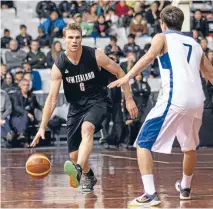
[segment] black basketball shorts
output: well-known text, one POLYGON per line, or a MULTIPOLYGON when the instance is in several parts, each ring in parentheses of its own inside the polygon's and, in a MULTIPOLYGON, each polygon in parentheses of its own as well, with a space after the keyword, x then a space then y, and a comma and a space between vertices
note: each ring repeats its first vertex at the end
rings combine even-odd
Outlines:
POLYGON ((82 140, 81 135, 81 129, 83 122, 87 121, 91 123, 95 126, 95 133, 101 130, 102 128, 102 123, 105 119, 109 111, 110 112, 111 111, 111 107, 109 103, 104 101, 105 102, 101 102, 97 101, 91 105, 87 105, 84 107, 78 107, 81 108, 77 110, 70 107, 67 119, 67 137, 68 149, 69 153, 72 152, 77 151, 79 148, 80 144, 82 140))

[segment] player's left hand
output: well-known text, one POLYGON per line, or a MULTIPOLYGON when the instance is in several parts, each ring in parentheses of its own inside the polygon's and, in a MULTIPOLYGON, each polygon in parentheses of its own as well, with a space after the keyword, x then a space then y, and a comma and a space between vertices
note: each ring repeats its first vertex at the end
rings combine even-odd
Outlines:
POLYGON ((115 81, 110 83, 108 86, 108 88, 121 87, 123 85, 128 83, 129 81, 129 77, 127 76, 125 76, 115 81))
POLYGON ((132 120, 136 119, 138 115, 138 109, 133 99, 134 98, 130 98, 126 100, 126 107, 129 113, 132 120))

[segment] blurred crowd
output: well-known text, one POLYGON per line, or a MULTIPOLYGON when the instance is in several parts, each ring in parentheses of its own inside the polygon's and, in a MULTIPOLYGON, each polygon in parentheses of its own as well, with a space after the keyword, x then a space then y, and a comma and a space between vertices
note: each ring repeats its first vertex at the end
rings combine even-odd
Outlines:
MULTIPOLYGON (((35 108, 42 110, 36 99, 34 92, 42 89, 42 83, 40 74, 37 70, 43 70, 51 68, 58 55, 64 50, 60 41, 54 39, 62 38, 63 29, 67 23, 76 22, 81 25, 83 33, 83 37, 110 37, 109 43, 104 50, 109 57, 118 63, 126 73, 130 70, 140 57, 144 55, 149 49, 150 43, 147 44, 142 48, 134 42, 137 37, 152 37, 156 34, 161 32, 160 23, 159 19, 161 10, 172 2, 167 0, 155 1, 127 1, 122 0, 118 1, 84 1, 79 0, 75 1, 62 1, 57 5, 52 1, 39 1, 35 9, 38 18, 43 20, 38 26, 38 35, 36 39, 33 39, 24 22, 19 28, 19 34, 15 37, 10 37, 10 31, 5 27, 4 34, 1 40, 1 48, 8 49, 5 54, 5 60, 1 59, 1 128, 2 138, 6 139, 9 145, 15 138, 25 147, 29 146, 29 135, 35 131, 35 127, 38 122, 35 117, 34 112, 35 108), (117 28, 125 28, 127 36, 128 42, 122 49, 117 43, 117 28), (125 61, 120 63, 121 58, 126 58, 125 61)), ((114 111, 110 117, 104 122, 101 141, 110 144, 114 144, 118 146, 125 141, 127 145, 131 145, 144 119, 147 105, 151 91, 147 78, 153 78, 160 77, 157 60, 155 60, 144 72, 136 77, 131 84, 132 93, 138 105, 140 112, 139 118, 134 121, 129 118, 122 98, 122 94, 120 90, 111 90, 109 94, 114 104, 114 111), (109 122, 113 122, 112 127, 109 122)), ((213 51, 208 48, 208 43, 209 27, 206 17, 202 15, 201 10, 197 9, 193 14, 191 20, 191 29, 193 38, 200 43, 203 50, 210 61, 213 65, 213 51)), ((203 86, 206 97, 205 108, 213 108, 212 97, 213 99, 213 86, 202 78, 203 86)), ((15 8, 14 1, 1 1, 1 9, 15 8)))

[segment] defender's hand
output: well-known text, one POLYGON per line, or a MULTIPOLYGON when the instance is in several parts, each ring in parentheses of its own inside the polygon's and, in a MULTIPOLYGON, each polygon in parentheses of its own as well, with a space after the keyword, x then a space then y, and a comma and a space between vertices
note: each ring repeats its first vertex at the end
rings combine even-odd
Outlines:
POLYGON ((123 85, 128 83, 129 81, 129 80, 128 76, 125 76, 113 82, 111 82, 108 86, 108 88, 121 87, 123 85))
POLYGON ((138 109, 133 99, 131 98, 127 100, 126 101, 126 108, 128 111, 130 115, 131 119, 133 119, 133 120, 137 118, 138 114, 138 109))
POLYGON ((43 139, 45 139, 45 129, 41 128, 40 127, 35 137, 30 145, 31 147, 35 147, 39 142, 40 141, 40 137, 43 139))

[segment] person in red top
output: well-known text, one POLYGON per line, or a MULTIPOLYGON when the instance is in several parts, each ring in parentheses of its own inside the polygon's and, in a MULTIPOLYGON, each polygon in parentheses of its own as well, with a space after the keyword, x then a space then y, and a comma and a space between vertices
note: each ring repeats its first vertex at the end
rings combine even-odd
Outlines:
POLYGON ((120 0, 120 2, 117 2, 115 5, 115 14, 120 17, 123 15, 127 14, 127 13, 129 9, 124 0, 120 0))

